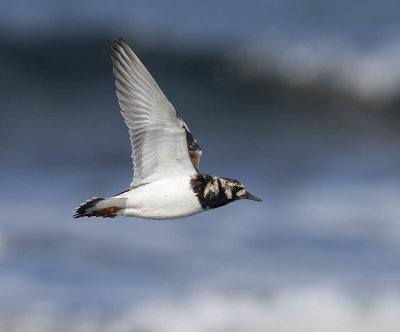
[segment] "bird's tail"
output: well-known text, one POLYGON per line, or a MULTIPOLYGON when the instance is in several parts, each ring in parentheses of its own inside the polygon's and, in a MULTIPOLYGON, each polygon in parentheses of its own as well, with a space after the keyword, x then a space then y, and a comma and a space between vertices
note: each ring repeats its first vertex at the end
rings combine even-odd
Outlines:
POLYGON ((75 209, 74 218, 91 217, 113 218, 117 216, 117 212, 123 209, 121 199, 117 198, 93 198, 88 200, 75 209))

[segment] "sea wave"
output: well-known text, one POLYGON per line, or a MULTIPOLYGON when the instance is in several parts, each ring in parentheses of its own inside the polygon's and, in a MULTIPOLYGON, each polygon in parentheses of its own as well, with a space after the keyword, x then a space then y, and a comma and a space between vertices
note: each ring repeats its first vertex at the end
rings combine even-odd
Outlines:
MULTIPOLYGON (((321 100, 330 105, 362 102, 362 109, 384 110, 400 101, 400 44, 396 41, 388 41, 374 48, 364 49, 338 41, 320 42, 311 41, 295 42, 277 42, 272 38, 264 38, 238 44, 234 49, 214 48, 203 51, 190 50, 179 44, 169 45, 157 44, 135 43, 135 50, 139 50, 155 63, 159 68, 158 72, 165 73, 165 66, 171 67, 170 71, 200 80, 199 73, 208 73, 207 80, 223 81, 227 85, 241 88, 241 95, 251 95, 254 90, 261 91, 262 95, 282 97, 286 102, 292 100, 295 105, 300 93, 302 100, 321 100), (185 59, 178 66, 175 59, 185 59), (177 66, 174 70, 171 66, 177 66)), ((107 73, 104 54, 110 41, 104 37, 92 36, 87 40, 80 38, 68 38, 64 40, 42 40, 28 47, 6 39, 2 40, 6 51, 0 57, 9 66, 2 68, 9 79, 4 85, 3 89, 9 89, 9 81, 28 86, 25 90, 35 92, 37 88, 30 78, 37 77, 37 71, 41 71, 39 78, 63 76, 62 84, 77 85, 75 77, 70 72, 87 73, 91 70, 97 74, 101 72, 105 81, 107 73), (43 49, 47 49, 46 56, 55 62, 38 62, 37 59, 43 57, 43 49), (81 59, 77 50, 84 50, 85 58, 81 59)), ((98 84, 92 81, 94 76, 90 72, 85 78, 90 85, 98 84)), ((166 80, 174 82, 169 75, 166 80)), ((219 84, 218 89, 224 88, 219 84)))
POLYGON ((265 294, 250 292, 238 293, 210 290, 199 290, 191 292, 178 299, 157 299, 139 306, 134 306, 112 316, 99 312, 84 310, 74 315, 58 312, 42 303, 28 312, 5 316, 1 314, 0 325, 1 330, 12 332, 17 331, 43 332, 50 331, 94 331, 133 332, 137 331, 158 332, 197 332, 242 331, 251 332, 268 331, 283 332, 316 331, 324 332, 337 331, 368 332, 385 331, 385 332, 398 331, 398 319, 400 312, 400 294, 380 293, 364 300, 329 286, 315 286, 313 287, 287 288, 265 294))
POLYGON ((400 44, 396 41, 387 41, 376 47, 367 49, 360 49, 344 42, 334 41, 313 42, 308 40, 300 42, 284 43, 278 42, 268 39, 262 39, 249 43, 231 55, 233 66, 243 76, 243 80, 248 80, 268 76, 276 77, 294 87, 302 87, 307 86, 317 91, 325 88, 363 101, 390 102, 400 96, 400 64, 398 60, 400 56, 400 44))

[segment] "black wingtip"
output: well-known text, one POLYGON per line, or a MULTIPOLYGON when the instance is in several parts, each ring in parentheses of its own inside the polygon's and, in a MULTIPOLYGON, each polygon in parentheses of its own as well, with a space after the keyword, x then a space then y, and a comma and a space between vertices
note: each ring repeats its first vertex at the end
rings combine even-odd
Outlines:
POLYGON ((83 203, 78 207, 77 206, 76 210, 74 211, 73 218, 92 217, 97 215, 96 214, 88 212, 88 208, 89 209, 93 207, 100 201, 104 200, 104 198, 92 198, 92 199, 87 201, 83 203))

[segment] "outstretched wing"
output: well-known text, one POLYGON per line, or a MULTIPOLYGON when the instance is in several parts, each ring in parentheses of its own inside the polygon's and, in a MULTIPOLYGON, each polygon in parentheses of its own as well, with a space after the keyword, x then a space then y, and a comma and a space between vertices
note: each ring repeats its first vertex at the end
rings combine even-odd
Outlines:
POLYGON ((112 49, 113 53, 112 61, 114 66, 113 70, 116 80, 117 95, 122 114, 129 129, 132 148, 132 155, 134 167, 134 174, 131 186, 137 186, 160 179, 169 177, 196 174, 200 158, 196 157, 194 163, 190 154, 198 156, 199 148, 183 121, 144 66, 123 39, 119 38, 113 45, 112 49))

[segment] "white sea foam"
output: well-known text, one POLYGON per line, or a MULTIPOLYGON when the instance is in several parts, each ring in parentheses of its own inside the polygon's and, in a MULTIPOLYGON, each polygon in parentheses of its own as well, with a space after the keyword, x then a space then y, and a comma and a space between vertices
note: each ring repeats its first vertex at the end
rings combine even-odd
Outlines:
POLYGON ((374 332, 378 331, 395 332, 399 331, 400 299, 399 294, 382 293, 370 298, 362 300, 331 287, 302 287, 304 288, 283 289, 267 295, 263 295, 251 293, 239 294, 214 291, 194 292, 179 299, 156 300, 111 316, 103 315, 99 312, 83 311, 79 314, 69 315, 54 311, 45 306, 33 309, 32 312, 1 317, 0 330, 9 332, 20 331, 36 332, 59 331, 94 331, 133 332, 137 331, 158 332, 218 332, 235 331, 258 332, 264 331, 285 332, 313 331, 324 332, 348 331, 355 332, 374 332))
POLYGON ((342 41, 319 41, 315 42, 308 40, 301 42, 282 43, 266 38, 249 44, 234 55, 234 63, 243 75, 255 75, 274 74, 294 85, 302 86, 307 85, 315 85, 330 87, 354 96, 362 100, 384 101, 398 96, 400 91, 400 64, 398 60, 400 56, 400 44, 396 41, 382 42, 380 46, 368 49, 360 49, 342 41))

